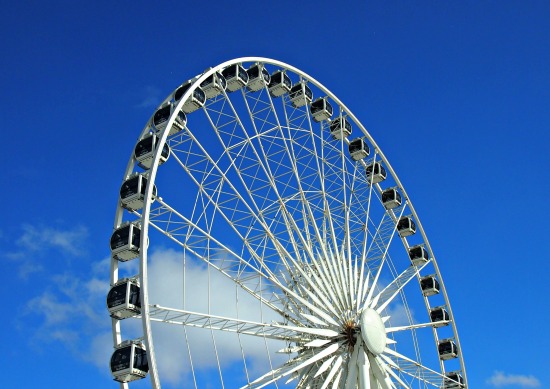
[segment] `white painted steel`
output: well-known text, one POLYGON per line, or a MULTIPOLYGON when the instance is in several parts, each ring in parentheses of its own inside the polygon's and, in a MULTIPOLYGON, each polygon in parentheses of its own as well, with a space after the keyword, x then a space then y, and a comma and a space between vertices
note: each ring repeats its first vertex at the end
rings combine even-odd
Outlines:
MULTIPOLYGON (((460 370, 467 388, 466 372, 453 314, 433 252, 412 203, 388 161, 370 134, 347 107, 325 87, 305 73, 287 64, 266 58, 246 57, 225 62, 195 77, 192 86, 178 102, 164 130, 158 133, 157 149, 150 167, 143 210, 126 212, 119 203, 115 218, 114 229, 130 218, 139 218, 142 228, 139 275, 141 287, 143 339, 147 347, 152 388, 161 388, 151 322, 177 325, 183 328, 192 385, 201 388, 202 378, 196 371, 187 329, 209 330, 219 382, 213 385, 257 388, 273 385, 277 387, 350 388, 442 387, 446 371, 460 370), (371 157, 355 161, 347 151, 347 144, 358 135, 331 137, 328 122, 314 123, 308 104, 295 108, 286 93, 279 97, 269 96, 268 87, 227 91, 208 100, 205 106, 187 116, 187 126, 179 133, 169 133, 177 115, 196 87, 211 75, 235 64, 250 66, 259 62, 272 72, 282 68, 295 82, 307 82, 314 92, 314 98, 326 95, 334 109, 333 119, 344 115, 371 147, 371 157), (183 251, 183 307, 162 307, 150 299, 148 267, 152 250, 170 243, 183 251), (239 313, 239 291, 258 303, 261 322, 211 313, 216 285, 220 282, 215 274, 237 286, 235 307, 239 313), (193 261, 207 264, 208 303, 203 313, 185 309, 187 263, 193 261), (238 342, 242 356, 243 382, 229 381, 216 339, 231 334, 238 342), (260 376, 251 376, 244 337, 256 338, 264 342, 268 362, 260 376), (410 285, 413 279, 419 280, 425 269, 436 275, 441 287, 438 304, 410 285), (432 306, 445 305, 450 321, 430 323, 429 319, 415 320, 409 302, 425 307, 424 318, 432 306), (449 362, 437 359, 437 345, 440 338, 453 338, 459 351, 458 360, 449 362), (388 174, 386 180, 368 185, 364 167, 373 162, 381 162, 388 174), (401 237, 396 233, 397 221, 404 215, 411 215, 417 226, 417 236, 401 237), (389 187, 396 187, 404 202, 392 209, 384 209, 380 193, 389 187), (420 265, 411 265, 407 248, 424 243, 430 259, 420 265), (162 147, 167 142, 171 148, 171 158, 159 169, 162 147), (277 364, 273 358, 277 349, 288 355, 286 364, 277 364), (171 166, 180 171, 168 180, 161 174, 171 166), (281 347, 270 349, 267 340, 281 342, 281 347), (193 127, 200 114, 203 126, 193 127), (158 196, 153 196, 153 186, 158 182, 158 196), (274 322, 265 319, 273 316, 279 318, 274 322), (426 330, 431 340, 426 344, 426 330), (183 179, 185 188, 177 183, 183 179)), ((113 343, 117 346, 124 338, 119 321, 113 319, 113 343)), ((111 262, 111 285, 119 280, 119 264, 114 258, 111 262)), ((125 179, 137 170, 136 161, 132 157, 127 165, 125 179)), ((141 133, 139 140, 151 131, 150 120, 141 133)), ((172 92, 160 105, 170 102, 172 92)), ((414 314, 419 316, 418 305, 414 305, 414 314)))
POLYGON ((361 314, 361 336, 368 350, 375 355, 382 353, 387 344, 386 333, 386 329, 382 320, 377 311, 372 308, 365 308, 361 314))

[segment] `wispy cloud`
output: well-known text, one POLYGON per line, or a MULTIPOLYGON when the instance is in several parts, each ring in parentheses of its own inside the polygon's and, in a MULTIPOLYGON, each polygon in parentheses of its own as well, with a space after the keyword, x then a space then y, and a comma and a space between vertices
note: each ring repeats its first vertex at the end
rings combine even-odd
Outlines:
POLYGON ((138 108, 154 108, 158 106, 162 101, 160 97, 160 89, 156 87, 152 86, 145 87, 143 92, 142 92, 144 96, 142 100, 135 106, 138 108))
POLYGON ((35 226, 28 224, 22 226, 23 232, 21 236, 16 242, 18 246, 27 251, 35 251, 42 250, 46 248, 55 248, 65 253, 72 255, 82 255, 83 252, 82 245, 85 239, 88 235, 87 229, 83 226, 76 226, 75 228, 66 230, 40 226, 35 226))
POLYGON ((27 304, 27 313, 40 314, 43 318, 43 327, 53 327, 61 323, 67 322, 68 318, 73 312, 73 308, 70 302, 63 302, 56 296, 50 292, 44 292, 43 294, 32 299, 27 304))
MULTIPOLYGON (((23 261, 20 265, 18 270, 18 274, 21 279, 27 280, 32 274, 41 272, 44 268, 41 264, 35 263, 28 259, 23 261)), ((21 258, 23 258, 22 255, 21 258)))
MULTIPOLYGON (((54 342, 60 343, 77 357, 98 367, 102 373, 108 374, 106 368, 113 349, 111 329, 111 321, 105 303, 109 287, 109 278, 110 256, 100 260, 91 262, 86 277, 80 276, 73 272, 67 271, 61 274, 50 276, 44 283, 42 293, 27 301, 20 323, 29 334, 29 342, 35 346, 54 342)), ((141 324, 137 319, 125 327, 131 334, 138 333, 141 324)))
MULTIPOLYGON (((81 355, 83 350, 92 346, 90 340, 102 330, 108 332, 110 321, 104 303, 109 286, 107 272, 101 279, 90 274, 90 279, 81 279, 74 275, 67 273, 51 277, 49 282, 44 285, 43 292, 27 302, 20 321, 30 335, 29 339, 32 344, 38 345, 56 342, 64 344, 67 349, 81 355)), ((104 350, 107 355, 109 350, 104 350)))
MULTIPOLYGON (((19 236, 13 239, 14 244, 9 248, 3 250, 1 255, 18 263, 19 263, 18 274, 21 279, 28 279, 31 275, 44 271, 42 261, 38 259, 47 255, 53 250, 57 256, 62 255, 71 257, 84 255, 86 251, 85 246, 88 235, 88 231, 86 227, 79 225, 69 229, 57 228, 38 225, 25 224, 21 226, 21 232, 19 236)), ((8 237, 4 237, 5 242, 8 237)))
POLYGON ((515 386, 523 388, 537 388, 541 387, 541 383, 537 378, 532 375, 527 375, 507 374, 503 372, 499 371, 495 371, 493 375, 487 381, 488 384, 495 387, 515 386))

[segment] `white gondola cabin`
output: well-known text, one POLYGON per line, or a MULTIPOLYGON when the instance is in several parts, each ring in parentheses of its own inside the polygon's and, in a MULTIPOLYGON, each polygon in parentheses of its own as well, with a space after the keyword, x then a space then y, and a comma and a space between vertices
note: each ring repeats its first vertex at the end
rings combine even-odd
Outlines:
POLYGON ((301 107, 307 104, 311 103, 313 95, 311 90, 304 80, 296 84, 290 89, 289 93, 289 97, 291 102, 294 107, 301 107))
POLYGON ((440 341, 439 342, 438 347, 438 351, 440 359, 443 360, 447 360, 455 358, 457 358, 458 354, 458 348, 454 341, 451 339, 445 339, 440 341))
POLYGON ((423 295, 427 297, 430 296, 438 294, 440 291, 440 287, 439 283, 433 274, 428 276, 422 277, 420 280, 420 284, 423 295))
POLYGON ((126 341, 117 346, 110 360, 110 369, 115 381, 125 383, 145 378, 149 370, 145 347, 141 342, 135 341, 126 341))
POLYGON ((292 83, 289 77, 284 70, 279 70, 274 72, 271 76, 270 82, 268 87, 270 94, 274 97, 279 97, 286 93, 290 91, 292 87, 292 83))
POLYGON ((311 113, 314 121, 319 122, 329 119, 333 113, 333 108, 329 101, 327 97, 323 97, 317 99, 311 103, 310 108, 311 113))
POLYGON ((362 138, 356 138, 349 143, 348 148, 349 153, 353 160, 357 161, 366 158, 370 154, 370 150, 368 145, 366 139, 362 138))
POLYGON ((453 371, 445 374, 446 377, 444 381, 444 389, 455 389, 464 388, 464 380, 462 376, 460 371, 453 371))
MULTIPOLYGON (((150 169, 159 139, 155 134, 149 134, 139 141, 136 146, 134 150, 134 156, 137 161, 139 166, 144 169, 150 169)), ((170 153, 170 147, 166 142, 163 147, 159 161, 159 166, 168 160, 170 153)))
POLYGON ((253 92, 259 91, 261 89, 270 84, 271 77, 264 65, 260 63, 256 63, 256 64, 250 67, 247 71, 248 77, 249 75, 249 80, 247 85, 247 89, 253 92))
POLYGON ((396 208, 402 204, 402 198, 399 192, 394 188, 388 188, 382 192, 382 197, 381 195, 382 202, 384 206, 387 210, 396 208))
POLYGON ((386 179, 387 175, 385 168, 378 162, 376 162, 369 164, 366 168, 366 173, 367 179, 369 183, 373 183, 375 184, 381 182, 386 179))
MULTIPOLYGON (((135 173, 128 178, 122 185, 120 191, 120 200, 124 208, 131 210, 137 210, 142 208, 144 204, 145 194, 147 183, 147 178, 143 174, 135 173)), ((157 192, 156 185, 153 188, 153 196, 156 196, 157 192)))
MULTIPOLYGON (((204 92, 200 86, 196 86, 192 92, 190 97, 184 102, 182 109, 187 114, 191 113, 204 106, 206 100, 206 96, 204 92)), ((177 105, 179 101, 183 96, 191 87, 194 81, 190 80, 180 86, 174 93, 174 104, 177 105)))
POLYGON ((408 251, 410 260, 411 260, 413 266, 417 266, 425 264, 429 259, 429 254, 425 247, 422 245, 418 245, 411 247, 408 251))
POLYGON ((350 122, 344 117, 341 116, 331 121, 329 127, 331 135, 334 139, 340 140, 347 137, 351 134, 352 130, 352 126, 350 122))
MULTIPOLYGON (((157 132, 159 132, 165 129, 172 114, 176 106, 171 103, 166 103, 162 106, 156 111, 153 117, 153 124, 157 132)), ((185 113, 180 110, 177 115, 169 132, 169 135, 173 135, 182 130, 185 126, 187 121, 185 113)))
POLYGON ((412 235, 416 233, 416 225, 410 216, 405 216, 400 218, 397 227, 398 234, 402 237, 407 237, 412 235))
POLYGON ((247 73, 245 69, 239 64, 234 64, 227 67, 222 71, 222 75, 226 78, 227 86, 227 91, 233 92, 237 90, 242 88, 247 85, 249 78, 247 73))
POLYGON ((448 322, 450 319, 449 315, 444 306, 441 306, 433 308, 430 311, 430 316, 431 322, 435 323, 438 322, 443 322, 436 325, 434 326, 436 327, 440 327, 445 326, 449 324, 448 322))
POLYGON ((141 313, 140 287, 138 280, 134 278, 125 278, 113 285, 109 291, 107 297, 107 306, 111 317, 120 320, 138 315, 141 313))
POLYGON ((133 223, 127 222, 116 228, 111 236, 110 241, 111 254, 113 258, 123 262, 133 259, 139 256, 140 252, 140 244, 141 230, 139 224, 135 222, 133 223))
POLYGON ((222 93, 226 88, 227 82, 224 76, 219 72, 215 72, 205 79, 200 85, 201 88, 204 92, 207 99, 210 99, 215 97, 222 93))

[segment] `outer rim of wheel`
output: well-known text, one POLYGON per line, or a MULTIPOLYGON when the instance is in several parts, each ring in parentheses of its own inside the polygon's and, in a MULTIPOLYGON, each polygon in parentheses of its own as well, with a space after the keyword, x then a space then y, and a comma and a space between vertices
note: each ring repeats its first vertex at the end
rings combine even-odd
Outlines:
MULTIPOLYGON (((441 292, 449 315, 455 342, 459 350, 459 359, 464 386, 468 387, 466 371, 458 333, 451 306, 436 259, 419 217, 404 187, 382 151, 368 131, 347 106, 323 85, 308 74, 284 62, 262 57, 241 57, 224 62, 195 77, 192 85, 179 100, 173 112, 179 112, 185 102, 191 95, 196 87, 212 74, 234 64, 251 63, 258 62, 279 67, 302 77, 322 91, 333 101, 344 110, 376 150, 386 169, 394 179, 407 203, 424 243, 430 254, 433 266, 440 284, 441 292)), ((172 114, 164 130, 160 133, 158 144, 151 167, 148 171, 148 180, 145 195, 145 201, 141 218, 142 233, 141 240, 140 264, 140 275, 142 310, 142 325, 149 363, 149 372, 153 389, 161 387, 155 356, 153 339, 149 314, 149 298, 147 265, 148 253, 147 242, 151 204, 152 204, 153 189, 163 146, 167 141, 169 130, 172 126, 176 116, 172 114)), ((122 340, 119 320, 112 319, 112 325, 113 341, 116 346, 122 340)), ((118 265, 117 260, 111 259, 111 285, 118 280, 118 265)), ((124 209, 119 203, 116 213, 114 227, 118 227, 122 221, 124 209)), ((124 177, 125 180, 134 170, 135 162, 133 153, 127 165, 124 177)), ((140 135, 139 140, 149 129, 153 114, 144 127, 140 135)), ((438 336, 435 328, 432 329, 437 348, 438 336)), ((441 373, 445 373, 444 362, 440 360, 441 373)), ((173 92, 171 92, 162 103, 169 101, 173 92)), ((425 298, 426 309, 430 309, 426 298, 425 298)), ((121 388, 128 388, 127 384, 121 384, 121 388)))

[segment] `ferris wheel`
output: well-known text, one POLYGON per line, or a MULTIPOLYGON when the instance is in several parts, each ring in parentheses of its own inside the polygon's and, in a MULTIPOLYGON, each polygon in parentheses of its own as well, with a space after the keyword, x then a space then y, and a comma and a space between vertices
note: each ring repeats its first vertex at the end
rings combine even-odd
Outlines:
POLYGON ((186 387, 255 388, 468 388, 466 372, 454 317, 434 255, 413 205, 389 162, 365 127, 338 98, 311 76, 285 63, 264 58, 247 57, 224 62, 184 82, 163 101, 140 133, 125 171, 111 239, 111 287, 106 300, 112 323, 114 350, 110 361, 111 373, 124 389, 148 375, 153 389, 177 383, 186 387))

